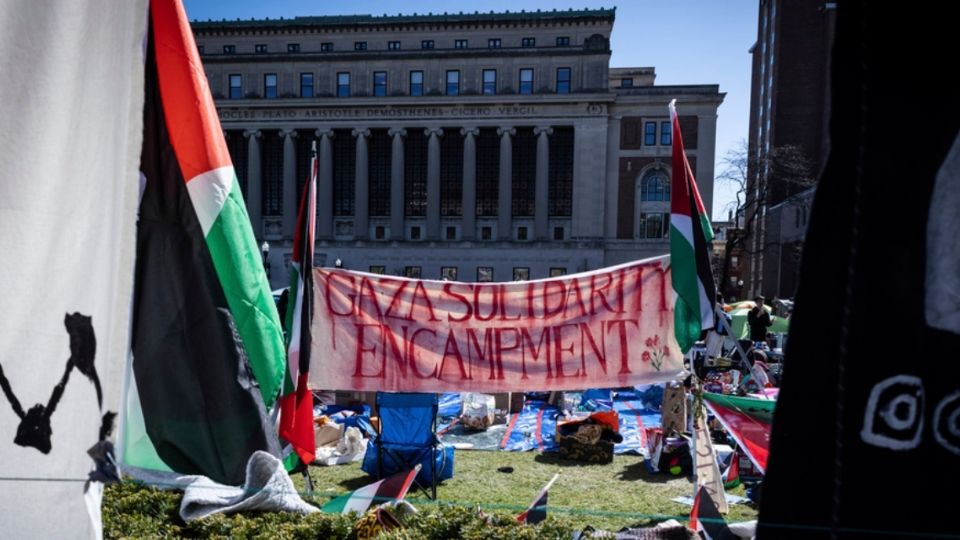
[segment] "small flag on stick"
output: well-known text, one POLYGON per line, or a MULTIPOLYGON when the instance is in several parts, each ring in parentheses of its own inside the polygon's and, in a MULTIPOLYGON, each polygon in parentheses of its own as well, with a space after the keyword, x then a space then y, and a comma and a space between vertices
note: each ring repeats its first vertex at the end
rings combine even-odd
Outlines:
POLYGON ((548 492, 550 488, 559 477, 559 473, 556 473, 543 489, 539 493, 530 506, 520 514, 516 518, 519 523, 536 524, 546 519, 546 508, 548 497, 548 492))
POLYGON ((323 512, 347 514, 353 511, 363 514, 374 505, 394 500, 402 500, 405 496, 421 467, 419 464, 409 471, 396 474, 334 499, 325 504, 321 509, 323 512))

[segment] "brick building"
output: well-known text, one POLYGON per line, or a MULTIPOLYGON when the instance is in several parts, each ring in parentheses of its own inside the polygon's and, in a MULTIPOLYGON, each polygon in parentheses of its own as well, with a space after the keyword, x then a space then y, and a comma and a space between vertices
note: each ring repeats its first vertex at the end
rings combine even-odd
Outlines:
MULTIPOLYGON (((762 163, 772 149, 789 145, 798 147, 811 162, 813 177, 818 177, 825 164, 829 151, 830 54, 834 32, 836 3, 815 0, 787 1, 779 0, 760 0, 757 43, 750 49, 753 59, 749 151, 761 157, 755 160, 762 163)), ((758 225, 748 242, 750 254, 745 287, 749 296, 764 294, 767 298, 793 296, 809 206, 814 192, 801 187, 772 182, 764 200, 759 202, 749 197, 762 189, 758 184, 762 171, 752 168, 747 212, 759 211, 758 225)))

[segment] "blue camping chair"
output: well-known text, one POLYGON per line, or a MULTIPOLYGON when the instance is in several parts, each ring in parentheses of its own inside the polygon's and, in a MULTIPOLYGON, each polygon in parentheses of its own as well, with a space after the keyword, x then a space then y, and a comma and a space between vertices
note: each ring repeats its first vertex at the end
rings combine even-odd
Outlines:
POLYGON ((380 479, 412 468, 419 464, 423 465, 414 483, 428 496, 436 500, 436 487, 439 481, 452 476, 452 447, 446 448, 441 445, 436 434, 436 420, 439 404, 438 394, 404 393, 389 393, 377 392, 376 401, 380 421, 376 439, 371 443, 375 450, 376 462, 372 463, 370 451, 368 447, 368 458, 364 459, 363 470, 380 479))

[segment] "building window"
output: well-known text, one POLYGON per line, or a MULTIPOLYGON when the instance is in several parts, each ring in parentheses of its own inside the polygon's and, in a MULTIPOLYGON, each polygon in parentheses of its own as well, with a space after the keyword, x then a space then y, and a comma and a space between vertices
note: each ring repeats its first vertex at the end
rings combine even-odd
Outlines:
POLYGON ((669 213, 640 213, 639 237, 645 239, 664 239, 669 237, 669 213))
POLYGON ((269 99, 273 99, 278 97, 278 87, 277 74, 273 73, 269 73, 264 75, 264 97, 269 99))
POLYGON ((529 267, 513 267, 513 281, 526 281, 530 279, 530 271, 529 267))
POLYGON ((481 229, 481 240, 487 241, 492 240, 492 227, 488 226, 482 226, 481 229))
POLYGON ((559 94, 566 94, 570 93, 571 87, 571 68, 567 67, 557 68, 556 77, 556 92, 559 94))
POLYGON ((262 216, 282 216, 283 212, 283 149, 284 139, 274 130, 269 131, 265 130, 260 140, 261 148, 262 211, 262 216))
POLYGON ((367 42, 363 41, 356 41, 358 42, 354 42, 354 50, 357 51, 366 51, 367 49, 367 42))
POLYGON ((392 140, 387 129, 373 129, 369 138, 368 159, 368 215, 372 217, 385 217, 390 215, 391 186, 392 140))
POLYGON ((519 94, 532 94, 534 81, 534 70, 531 68, 520 69, 519 76, 519 94))
POLYGON ((476 141, 476 201, 477 205, 476 212, 476 217, 493 217, 498 215, 498 192, 500 157, 500 139, 495 128, 481 128, 476 141))
POLYGON ((446 73, 446 95, 459 95, 460 81, 460 74, 459 70, 448 70, 446 73))
POLYGON ((287 45, 288 54, 289 53, 299 53, 301 49, 299 43, 291 43, 287 45))
MULTIPOLYGON (((517 217, 529 217, 534 216, 535 200, 535 188, 537 143, 536 136, 531 128, 518 128, 512 140, 512 191, 512 216, 517 217)), ((518 239, 525 241, 526 237, 518 239)))
POLYGON ((477 282, 493 282, 494 272, 493 267, 477 267, 477 282))
POLYGON ((391 50, 400 50, 401 48, 401 42, 399 41, 389 41, 388 44, 388 49, 391 50))
POLYGON ((565 235, 563 227, 554 227, 553 232, 553 239, 556 241, 560 241, 564 240, 565 235))
POLYGON ((267 52, 267 45, 265 44, 255 44, 255 53, 260 54, 268 53, 267 52))
POLYGON ((458 49, 464 49, 468 48, 468 40, 464 39, 459 39, 455 40, 455 48, 458 49))
POLYGON ((482 93, 485 95, 495 95, 497 92, 497 72, 493 69, 486 69, 482 71, 483 82, 482 93))
POLYGON ((385 226, 380 225, 376 225, 378 226, 375 226, 374 238, 378 240, 384 240, 386 236, 385 233, 385 226))
POLYGON ((549 136, 548 200, 548 216, 559 217, 571 217, 572 211, 574 148, 574 128, 570 126, 554 127, 553 134, 549 136))
POLYGON ((236 53, 236 49, 235 45, 224 45, 223 48, 223 53, 226 54, 234 54, 236 53))
POLYGON ((644 126, 644 146, 652 146, 656 145, 656 130, 657 126, 656 122, 646 122, 644 126))
POLYGON ((566 275, 567 271, 565 267, 551 267, 549 271, 549 277, 558 277, 566 275))
POLYGON ((409 96, 423 96, 423 71, 411 71, 409 77, 409 96))
POLYGON ((456 226, 447 226, 445 229, 445 236, 446 240, 452 241, 456 240, 456 226))
POLYGON ((621 78, 620 84, 621 88, 632 88, 633 86, 633 79, 631 78, 621 78))
POLYGON ((334 50, 333 43, 331 42, 322 42, 320 48, 321 52, 331 52, 334 50))
POLYGON ((337 72, 337 97, 350 97, 350 72, 337 72))
POLYGON ((461 217, 463 213, 462 203, 463 195, 463 158, 464 138, 451 129, 440 141, 440 212, 443 217, 461 217))
POLYGON ((421 43, 421 48, 424 49, 434 49, 435 45, 434 40, 422 40, 421 43))
POLYGON ((458 267, 441 267, 441 279, 444 281, 456 281, 458 274, 458 267))
POLYGON ((517 239, 521 241, 529 240, 528 239, 528 227, 524 226, 520 226, 522 227, 518 227, 517 234, 517 239))
POLYGON ((413 240, 420 240, 421 238, 421 227, 419 226, 412 226, 410 230, 410 239, 413 240))
POLYGON ((501 48, 501 39, 497 38, 491 38, 493 39, 488 39, 488 48, 497 48, 497 49, 501 48))
POLYGON ((672 126, 670 121, 664 121, 660 123, 660 145, 664 146, 668 146, 672 144, 671 138, 671 128, 672 126))
POLYGON ((198 45, 198 52, 200 55, 204 55, 205 53, 205 49, 204 45, 198 45))
POLYGON ((661 170, 651 170, 645 174, 641 181, 641 195, 640 200, 643 202, 656 202, 658 201, 669 202, 671 197, 671 181, 667 174, 661 170))
POLYGON ((369 266, 369 273, 382 275, 386 273, 385 270, 385 266, 383 265, 373 265, 369 266))
POLYGON ((426 201, 427 163, 427 139, 422 130, 409 130, 404 146, 404 186, 405 216, 412 217, 420 217, 425 216, 426 201))
POLYGON ((242 194, 247 198, 248 168, 247 156, 249 142, 247 137, 243 136, 243 131, 227 131, 226 142, 231 159, 234 164, 234 169, 240 188, 242 194))
POLYGON ((524 47, 535 47, 535 38, 531 37, 526 37, 521 39, 521 46, 524 47))
POLYGON ((561 46, 569 46, 570 44, 570 38, 567 36, 561 36, 556 38, 556 46, 560 47, 561 46))
POLYGON ((238 74, 230 74, 229 77, 229 99, 239 99, 243 98, 242 87, 242 75, 238 74))
POLYGON ((333 180, 334 216, 354 216, 356 141, 349 130, 337 130, 332 140, 333 152, 333 180))
POLYGON ((385 97, 387 94, 387 72, 383 71, 375 71, 373 74, 373 95, 377 97, 385 97))
POLYGON ((300 97, 314 97, 314 78, 312 73, 300 73, 300 97))
POLYGON ((422 274, 422 266, 405 266, 404 271, 404 276, 408 278, 415 279, 420 279, 422 274))

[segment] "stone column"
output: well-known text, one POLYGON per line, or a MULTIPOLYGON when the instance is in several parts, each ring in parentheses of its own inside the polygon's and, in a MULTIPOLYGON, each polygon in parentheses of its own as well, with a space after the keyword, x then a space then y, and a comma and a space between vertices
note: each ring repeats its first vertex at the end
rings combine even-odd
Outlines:
POLYGON ((460 134, 464 136, 463 165, 462 215, 461 227, 463 240, 474 240, 476 228, 475 222, 476 210, 476 142, 475 138, 479 133, 479 129, 474 127, 460 129, 460 134))
POLYGON ((537 144, 535 186, 535 210, 534 239, 539 240, 548 240, 549 200, 549 143, 548 136, 553 134, 552 127, 536 127, 533 132, 537 137, 537 144))
POLYGON ((498 135, 501 136, 498 193, 498 240, 510 240, 512 236, 512 137, 516 132, 515 128, 505 127, 497 130, 498 135))
POLYGON ((391 227, 391 240, 403 240, 404 236, 405 215, 404 200, 405 193, 404 184, 404 159, 405 153, 403 139, 406 135, 406 130, 402 128, 392 128, 388 132, 392 139, 391 176, 391 201, 390 205, 391 227))
POLYGON ((293 239, 298 207, 296 188, 296 148, 295 139, 298 133, 293 128, 279 131, 280 136, 284 138, 283 157, 282 195, 283 228, 284 236, 293 239))
POLYGON ((248 138, 247 196, 246 203, 254 235, 258 242, 262 239, 262 176, 259 140, 262 134, 259 130, 244 130, 244 136, 248 138))
POLYGON ((708 216, 712 216, 714 185, 714 167, 716 140, 716 134, 717 114, 707 114, 698 116, 696 163, 694 173, 702 200, 708 216))
POLYGON ((329 129, 319 129, 314 133, 319 139, 317 203, 317 239, 332 239, 334 235, 333 226, 333 165, 332 144, 331 140, 334 136, 334 132, 329 129))
POLYGON ((424 133, 428 138, 427 194, 426 214, 427 218, 427 240, 440 240, 440 146, 439 137, 443 135, 443 130, 438 128, 427 128, 424 133))
POLYGON ((368 156, 367 139, 370 135, 370 130, 365 128, 357 128, 352 131, 353 136, 356 137, 355 186, 354 238, 359 239, 367 239, 369 235, 368 210, 369 195, 368 176, 369 165, 368 156))

